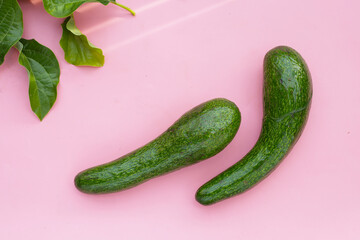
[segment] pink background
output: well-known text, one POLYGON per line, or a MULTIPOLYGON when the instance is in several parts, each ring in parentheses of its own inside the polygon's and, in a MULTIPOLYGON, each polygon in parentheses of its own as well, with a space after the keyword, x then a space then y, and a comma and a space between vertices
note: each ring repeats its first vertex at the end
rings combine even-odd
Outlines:
POLYGON ((104 6, 96 3, 84 5, 75 14, 77 25, 95 45, 103 49, 106 57, 105 67, 98 69, 72 66, 64 61, 62 50, 58 43, 61 36, 61 19, 55 19, 46 13, 40 2, 19 1, 24 11, 24 38, 35 38, 52 49, 58 57, 62 71, 57 103, 41 123, 31 111, 28 98, 28 80, 26 70, 17 63, 17 51, 11 50, 0 70, 0 239, 49 239, 53 240, 74 239, 243 239, 251 240, 270 239, 278 240, 329 239, 340 240, 359 239, 360 231, 360 160, 360 107, 360 28, 359 1, 311 0, 292 1, 286 0, 136 0, 121 2, 134 9, 138 14, 135 18, 114 5, 104 6), (266 52, 277 45, 288 45, 299 51, 306 60, 312 73, 314 90, 312 109, 305 131, 294 149, 276 171, 259 185, 247 193, 206 208, 195 201, 194 194, 201 185, 243 157, 255 143, 260 131, 262 114, 262 61, 266 52), (130 190, 112 194, 97 196, 81 194, 73 185, 73 177, 83 169, 112 160, 141 146, 157 136, 190 108, 215 97, 224 97, 236 102, 242 114, 241 127, 233 142, 217 156, 195 165, 152 180, 130 190))

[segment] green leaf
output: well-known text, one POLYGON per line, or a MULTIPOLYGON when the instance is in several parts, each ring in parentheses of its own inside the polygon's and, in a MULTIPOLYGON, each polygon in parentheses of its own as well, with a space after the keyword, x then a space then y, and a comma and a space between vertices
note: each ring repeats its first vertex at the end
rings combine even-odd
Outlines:
POLYGON ((44 7, 47 12, 51 15, 55 17, 62 18, 64 18, 70 15, 80 6, 85 3, 90 2, 99 2, 103 4, 104 5, 110 4, 110 0, 43 0, 44 7))
POLYGON ((104 5, 109 5, 107 4, 112 3, 125 9, 131 13, 133 15, 135 15, 135 12, 129 8, 123 5, 117 3, 116 0, 43 0, 44 7, 47 12, 54 17, 63 18, 70 16, 75 10, 83 4, 85 3, 94 2, 98 2, 104 5))
MULTIPOLYGON (((97 2, 99 2, 104 5, 106 5, 112 1, 113 0, 97 0, 97 2)), ((114 0, 114 1, 115 1, 116 0, 114 0)))
POLYGON ((62 24, 63 32, 60 42, 60 46, 63 48, 65 55, 65 60, 71 64, 78 66, 87 66, 100 67, 104 65, 104 56, 101 49, 97 48, 89 42, 86 36, 82 34, 75 24, 74 17, 72 16, 66 19, 62 24))
POLYGON ((42 45, 33 39, 31 40, 21 39, 15 46, 19 51, 19 63, 27 69, 29 76, 29 95, 31 107, 34 113, 35 113, 41 121, 52 107, 56 100, 57 94, 57 86, 59 82, 60 71, 59 64, 53 52, 48 48, 42 45))
POLYGON ((23 20, 21 8, 16 0, 0 0, 0 66, 4 62, 4 58, 7 53, 12 46, 17 42, 18 42, 22 35, 23 31, 23 20))

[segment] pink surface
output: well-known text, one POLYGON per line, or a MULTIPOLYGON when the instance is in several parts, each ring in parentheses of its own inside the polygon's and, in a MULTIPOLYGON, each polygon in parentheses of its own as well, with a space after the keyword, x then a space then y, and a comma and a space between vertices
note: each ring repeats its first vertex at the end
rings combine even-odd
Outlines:
POLYGON ((20 1, 24 14, 25 25, 24 38, 33 38, 50 47, 58 57, 62 71, 57 103, 41 123, 32 112, 29 105, 27 72, 17 62, 17 51, 11 50, 0 70, 0 239, 62 239, 245 239, 250 240, 269 239, 300 240, 307 239, 348 240, 359 239, 360 231, 359 143, 360 137, 360 70, 360 2, 353 0, 349 1, 227 0, 157 0, 151 1, 133 0, 123 3, 133 8, 138 14, 135 18, 114 5, 86 4, 75 14, 77 25, 95 45, 104 49, 106 60, 105 66, 99 69, 75 67, 66 63, 58 42, 61 36, 61 19, 56 19, 47 14, 40 3, 33 5, 27 1, 20 1), (194 194, 202 184, 237 161, 249 151, 260 133, 262 113, 262 63, 265 52, 278 45, 288 45, 298 50, 307 61, 313 77, 314 92, 311 113, 304 133, 291 153, 273 174, 256 187, 244 194, 205 208, 194 200, 194 194), (217 156, 190 167, 149 181, 133 189, 118 193, 98 196, 85 195, 76 190, 73 184, 73 177, 83 169, 112 160, 146 143, 160 134, 187 110, 214 97, 224 97, 236 102, 242 114, 242 124, 233 142, 217 156))

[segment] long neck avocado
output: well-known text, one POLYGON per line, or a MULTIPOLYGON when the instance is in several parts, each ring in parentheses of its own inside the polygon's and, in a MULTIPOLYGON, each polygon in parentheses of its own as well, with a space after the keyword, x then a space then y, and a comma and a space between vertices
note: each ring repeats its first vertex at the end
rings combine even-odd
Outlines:
POLYGON ((75 185, 82 192, 94 194, 107 193, 119 191, 133 187, 150 179, 195 163, 213 156, 221 151, 231 142, 238 130, 241 120, 241 116, 239 110, 235 104, 229 100, 218 98, 209 101, 199 105, 186 113, 167 130, 158 137, 146 145, 120 158, 108 163, 88 169, 78 174, 75 178, 75 185))
POLYGON ((312 95, 312 82, 310 73, 306 64, 302 57, 294 49, 284 46, 279 46, 269 51, 266 55, 264 61, 264 86, 263 91, 264 99, 264 113, 261 133, 258 140, 255 145, 244 158, 200 187, 196 194, 196 198, 198 202, 204 205, 210 205, 244 192, 257 184, 272 172, 286 156, 293 147, 299 138, 306 124, 310 108, 312 95))

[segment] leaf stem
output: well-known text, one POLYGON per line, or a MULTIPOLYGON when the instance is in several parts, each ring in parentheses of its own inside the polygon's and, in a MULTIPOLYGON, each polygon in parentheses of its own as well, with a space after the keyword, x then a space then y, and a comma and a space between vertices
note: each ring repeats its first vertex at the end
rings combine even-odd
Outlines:
POLYGON ((20 40, 14 44, 13 47, 16 48, 20 53, 22 51, 23 45, 20 41, 20 40))
POLYGON ((128 11, 134 16, 137 14, 131 9, 130 8, 116 2, 116 1, 112 1, 110 2, 128 11))

